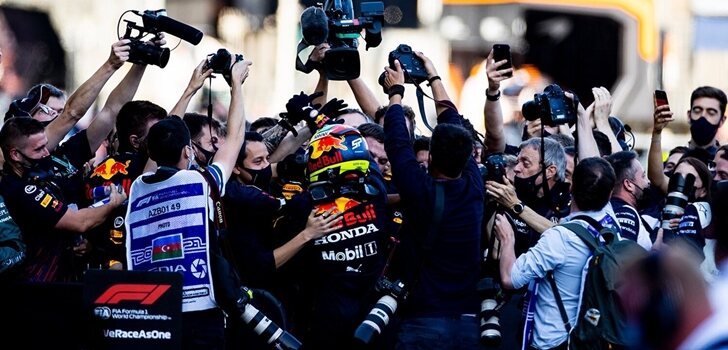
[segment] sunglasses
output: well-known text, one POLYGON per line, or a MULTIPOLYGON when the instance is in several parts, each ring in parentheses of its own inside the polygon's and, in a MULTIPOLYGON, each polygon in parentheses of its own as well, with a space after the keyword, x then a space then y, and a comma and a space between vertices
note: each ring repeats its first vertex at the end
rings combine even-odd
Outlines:
MULTIPOLYGON (((40 103, 39 103, 37 107, 36 111, 39 109, 45 113, 45 114, 53 116, 59 114, 59 112, 52 108, 44 104, 40 103)), ((36 112, 34 111, 32 114, 33 114, 36 112)))

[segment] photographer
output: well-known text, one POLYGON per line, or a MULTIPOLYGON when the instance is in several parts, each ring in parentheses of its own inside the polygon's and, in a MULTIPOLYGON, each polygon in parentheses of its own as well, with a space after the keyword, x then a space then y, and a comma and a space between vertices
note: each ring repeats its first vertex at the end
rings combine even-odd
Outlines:
POLYGON ((472 157, 472 136, 461 124, 461 119, 449 98, 432 62, 418 51, 417 56, 424 64, 437 105, 438 123, 431 137, 429 176, 424 172, 411 170, 419 168, 407 129, 401 102, 404 91, 405 76, 398 60, 394 62, 395 68, 385 68, 384 88, 389 92, 390 103, 385 118, 385 148, 392 164, 393 178, 400 193, 404 216, 432 218, 439 211, 443 219, 439 224, 433 224, 430 220, 406 221, 401 233, 402 249, 409 253, 405 261, 405 284, 410 291, 408 299, 403 304, 397 342, 397 349, 448 349, 460 347, 474 349, 479 347, 478 330, 478 297, 476 286, 479 275, 480 227, 483 215, 483 185, 477 165, 472 157), (438 199, 438 186, 442 186, 442 198, 438 199), (442 206, 433 203, 442 201, 442 206))
POLYGON ((212 164, 202 170, 189 170, 194 162, 194 153, 189 132, 180 118, 167 118, 154 124, 150 129, 147 138, 150 159, 160 165, 154 173, 143 175, 135 180, 130 191, 129 208, 126 223, 127 234, 126 247, 130 270, 155 271, 172 269, 179 264, 189 265, 196 258, 209 267, 208 274, 201 276, 192 276, 192 272, 186 271, 184 290, 207 291, 200 293, 184 293, 182 324, 182 338, 183 349, 224 349, 224 315, 222 309, 232 318, 241 315, 236 303, 240 297, 237 282, 231 279, 227 263, 220 253, 220 233, 216 229, 217 218, 212 217, 212 204, 220 199, 214 193, 224 193, 224 186, 230 176, 244 136, 245 119, 243 101, 242 85, 248 76, 251 61, 241 61, 231 66, 231 98, 229 114, 227 143, 221 146, 212 164), (146 235, 137 233, 170 221, 176 220, 182 224, 171 235, 169 231, 151 230, 152 234, 146 235), (148 210, 168 206, 172 209, 170 215, 150 215, 148 210), (183 242, 190 240, 197 242, 205 249, 193 250, 183 247, 183 242), (174 190, 181 184, 197 189, 183 192, 174 190), (160 260, 148 255, 150 251, 163 256, 160 260), (142 196, 149 201, 140 206, 142 196))

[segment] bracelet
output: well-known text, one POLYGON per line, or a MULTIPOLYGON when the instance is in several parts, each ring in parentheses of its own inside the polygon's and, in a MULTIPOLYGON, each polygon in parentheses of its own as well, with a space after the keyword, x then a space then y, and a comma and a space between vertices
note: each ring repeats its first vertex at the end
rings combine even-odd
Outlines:
POLYGON ((388 93, 390 99, 395 95, 400 95, 400 98, 403 98, 405 90, 404 86, 402 85, 397 84, 390 87, 388 93))
POLYGON ((488 94, 489 90, 490 89, 486 89, 485 93, 487 100, 492 101, 498 101, 501 95, 501 94, 500 90, 497 90, 497 94, 493 95, 488 94))
POLYGON ((427 79, 428 83, 428 86, 431 86, 433 82, 437 80, 441 80, 441 77, 437 75, 434 76, 427 79))

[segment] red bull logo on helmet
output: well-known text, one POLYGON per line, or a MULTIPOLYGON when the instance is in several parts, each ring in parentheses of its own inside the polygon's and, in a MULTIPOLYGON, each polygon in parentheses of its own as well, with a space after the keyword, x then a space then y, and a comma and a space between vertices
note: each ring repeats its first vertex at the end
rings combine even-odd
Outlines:
POLYGON ((309 146, 311 150, 310 159, 318 159, 324 153, 329 152, 333 149, 344 150, 345 152, 349 148, 344 144, 345 140, 344 136, 337 137, 329 136, 321 138, 317 140, 311 142, 309 146))

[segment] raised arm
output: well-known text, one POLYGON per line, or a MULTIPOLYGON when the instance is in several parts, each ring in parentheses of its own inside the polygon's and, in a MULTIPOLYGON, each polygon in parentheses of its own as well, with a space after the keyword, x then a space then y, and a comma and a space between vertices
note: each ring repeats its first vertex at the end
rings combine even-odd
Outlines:
POLYGON ((667 193, 668 187, 668 177, 663 173, 661 135, 662 131, 668 124, 674 120, 673 115, 669 108, 669 105, 655 106, 653 117, 654 121, 651 142, 648 153, 648 165, 647 170, 648 174, 648 178, 653 185, 660 189, 663 193, 667 193))
MULTIPOLYGON (((591 123, 591 116, 594 112, 594 104, 591 104, 585 111, 580 103, 577 107, 577 133, 578 139, 577 150, 579 159, 584 159, 592 157, 599 157, 600 155, 593 133, 591 123)), ((566 96, 573 100, 572 93, 566 92, 566 96)))
POLYGON ((62 113, 47 126, 46 130, 46 134, 48 138, 48 149, 51 150, 55 149, 65 136, 73 127, 86 113, 98 96, 101 90, 108 80, 129 58, 129 39, 123 39, 111 45, 111 52, 109 57, 105 63, 69 97, 62 113))
POLYGON ((486 97, 484 108, 485 144, 488 153, 496 153, 505 151, 505 141, 503 116, 501 106, 499 101, 500 91, 500 82, 511 77, 512 68, 499 70, 497 69, 508 61, 504 60, 498 62, 494 62, 492 49, 486 60, 486 71, 488 82, 488 89, 485 91, 486 97))
POLYGON ((595 87, 591 89, 595 99, 594 106, 594 118, 596 129, 606 135, 610 141, 612 150, 612 154, 622 150, 622 147, 612 129, 609 123, 609 118, 611 110, 612 100, 610 92, 604 87, 595 87))
POLYGON ((136 93, 141 80, 146 69, 147 65, 143 64, 134 64, 124 78, 111 93, 101 111, 95 117, 87 129, 87 138, 92 151, 96 150, 101 144, 108 134, 114 128, 119 111, 126 102, 131 101, 136 93))
MULTIPOLYGON (((328 85, 329 81, 323 69, 322 64, 317 64, 316 72, 320 75, 316 87, 315 92, 320 92, 323 94, 315 98, 312 102, 312 104, 319 104, 323 105, 326 101, 328 92, 328 85)), ((314 48, 314 49, 309 56, 308 60, 311 62, 321 62, 323 59, 327 50, 329 49, 329 43, 322 43, 314 48)))
MULTIPOLYGON (((426 70, 428 78, 431 88, 434 100, 438 102, 441 101, 446 101, 451 102, 443 83, 439 76, 435 67, 431 60, 421 52, 414 52, 418 57, 423 60, 426 70)), ((439 115, 449 107, 439 103, 436 103, 436 113, 439 115)), ((422 116, 423 118, 426 116, 422 116)))
POLYGON ((224 174, 223 178, 229 178, 235 165, 237 157, 240 151, 240 146, 244 142, 245 128, 245 116, 243 98, 242 85, 248 76, 252 62, 247 60, 243 60, 233 64, 231 75, 232 84, 231 91, 231 99, 228 116, 226 141, 220 148, 214 157, 214 161, 222 164, 226 173, 224 174))
POLYGON ((361 110, 367 115, 373 119, 377 110, 381 107, 380 103, 373 92, 360 77, 353 80, 349 80, 347 81, 350 87, 361 110))
POLYGON ((181 117, 184 115, 192 98, 203 85, 205 81, 212 73, 212 69, 204 69, 207 61, 206 59, 200 62, 194 70, 187 86, 179 100, 170 111, 169 114, 181 117))

